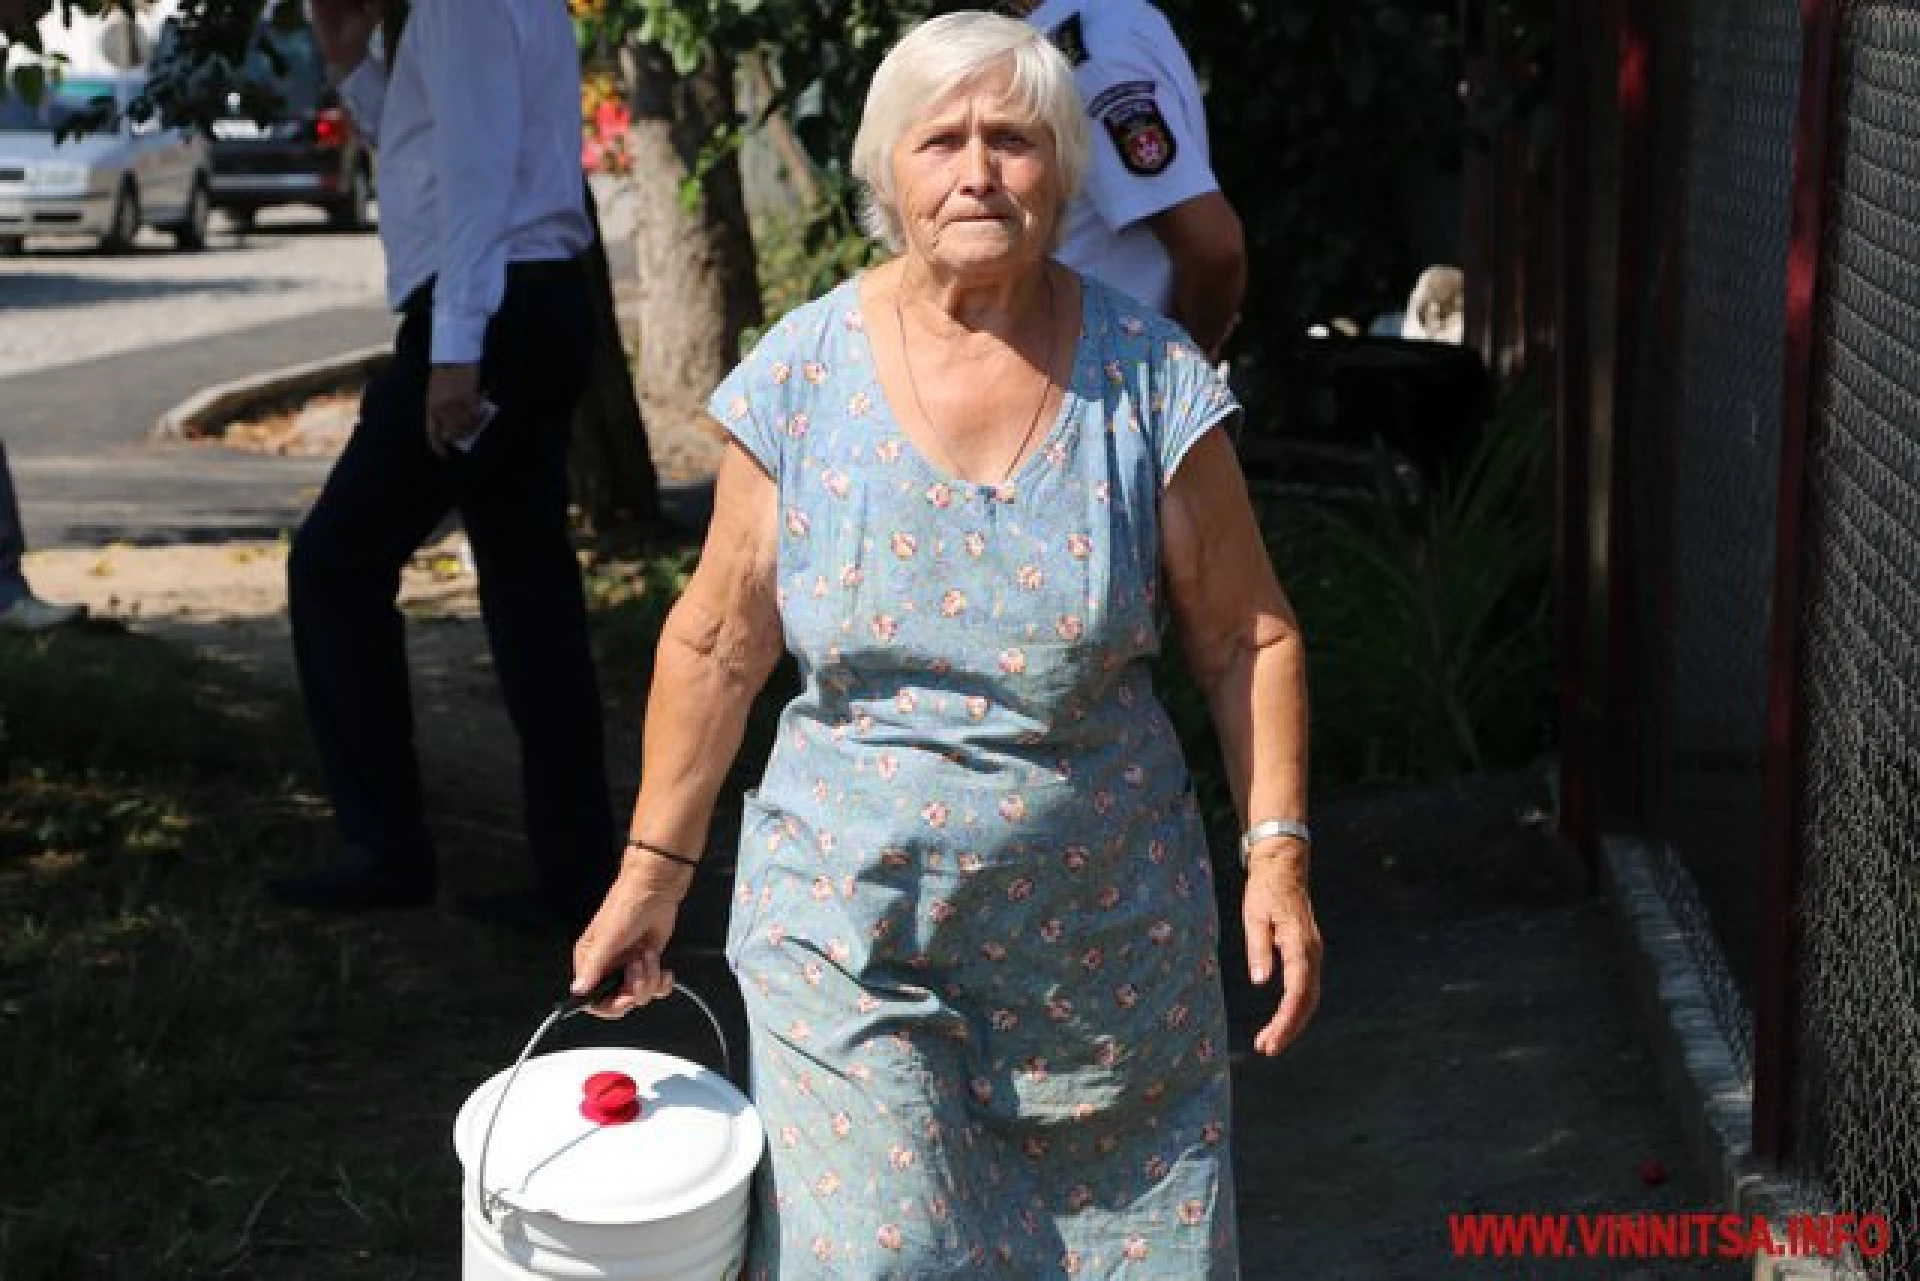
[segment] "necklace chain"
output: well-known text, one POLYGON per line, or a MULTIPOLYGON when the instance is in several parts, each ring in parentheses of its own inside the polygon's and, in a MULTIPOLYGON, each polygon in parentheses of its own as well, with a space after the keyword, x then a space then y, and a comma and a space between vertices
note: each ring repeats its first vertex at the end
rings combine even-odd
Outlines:
MULTIPOLYGON (((1054 289, 1051 272, 1042 275, 1046 284, 1047 352, 1040 380, 1040 394, 1025 432, 996 484, 995 489, 1005 486, 1025 456, 1037 429, 1052 386, 1052 376, 1058 339, 1058 327, 1055 316, 1054 289)), ((916 410, 937 439, 943 461, 954 476, 963 478, 963 470, 957 466, 945 448, 947 436, 927 410, 914 375, 906 335, 903 311, 897 291, 892 301, 901 348, 901 359, 916 410)))

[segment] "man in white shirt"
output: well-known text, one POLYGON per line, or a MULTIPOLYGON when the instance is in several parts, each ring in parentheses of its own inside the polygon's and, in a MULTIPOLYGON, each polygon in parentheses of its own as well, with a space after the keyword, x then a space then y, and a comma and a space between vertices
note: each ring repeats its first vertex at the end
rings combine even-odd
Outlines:
POLYGON ((527 833, 537 878, 532 893, 466 898, 464 908, 491 919, 570 930, 585 922, 611 879, 616 853, 603 753, 600 705, 586 631, 584 598, 568 525, 567 443, 574 410, 586 382, 593 320, 577 258, 591 243, 579 157, 579 67, 573 25, 562 0, 350 0, 310 0, 314 35, 342 98, 377 151, 388 301, 403 316, 392 362, 366 389, 358 425, 291 549, 288 592, 306 708, 347 849, 334 864, 268 885, 284 903, 340 910, 429 904, 436 894, 437 862, 422 812, 401 616, 395 604, 402 566, 451 509, 458 509, 472 545, 495 667, 522 747, 527 833))
POLYGON ((1211 170, 1203 99, 1191 63, 1163 14, 1144 0, 1013 0, 1013 7, 1050 38, 1070 61, 1095 131, 1090 167, 1068 213, 1059 260, 1177 319, 1210 354, 1217 356, 1237 321, 1246 286, 1247 262, 1242 225, 1211 170))

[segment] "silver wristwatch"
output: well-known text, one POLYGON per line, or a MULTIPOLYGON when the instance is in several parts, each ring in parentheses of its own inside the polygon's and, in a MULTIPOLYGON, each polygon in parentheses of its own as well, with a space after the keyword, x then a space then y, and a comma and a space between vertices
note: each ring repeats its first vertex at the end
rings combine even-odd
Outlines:
POLYGON ((1247 869, 1252 849, 1261 842, 1278 837, 1290 837, 1310 846, 1312 839, 1310 829, 1305 822, 1283 819, 1269 819, 1257 823, 1246 831, 1241 839, 1240 848, 1242 870, 1247 869))

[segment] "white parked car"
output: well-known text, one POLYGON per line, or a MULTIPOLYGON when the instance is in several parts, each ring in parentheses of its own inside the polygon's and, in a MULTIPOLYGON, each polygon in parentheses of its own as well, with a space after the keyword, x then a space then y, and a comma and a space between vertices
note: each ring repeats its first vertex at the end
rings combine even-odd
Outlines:
POLYGON ((143 226, 167 230, 182 250, 203 247, 210 211, 209 146, 198 130, 170 128, 153 121, 136 126, 123 112, 143 84, 138 74, 72 75, 48 89, 37 105, 12 95, 0 100, 0 253, 18 253, 30 235, 84 235, 96 237, 107 252, 126 252, 143 226), (109 128, 82 136, 55 137, 59 126, 103 96, 112 100, 120 114, 109 128))

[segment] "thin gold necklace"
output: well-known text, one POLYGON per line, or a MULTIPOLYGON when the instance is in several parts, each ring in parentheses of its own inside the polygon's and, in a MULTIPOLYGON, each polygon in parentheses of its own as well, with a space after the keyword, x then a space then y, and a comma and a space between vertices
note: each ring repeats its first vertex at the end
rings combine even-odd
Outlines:
MULTIPOLYGON (((1042 371, 1040 395, 1027 428, 1005 469, 992 488, 998 489, 1004 487, 1025 456, 1037 429, 1050 392, 1058 338, 1054 293, 1051 272, 1043 272, 1046 287, 1047 353, 1042 371)), ((916 410, 939 441, 941 460, 955 478, 964 478, 963 469, 957 466, 945 448, 946 434, 927 411, 913 372, 904 323, 904 316, 897 290, 892 301, 903 364, 916 410)))

